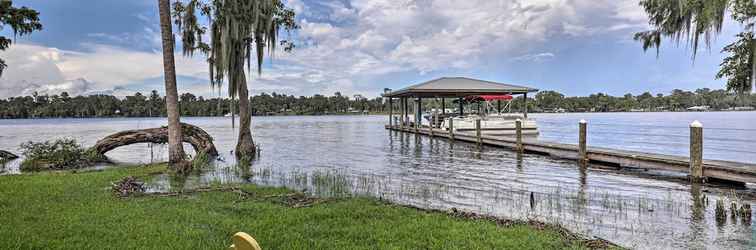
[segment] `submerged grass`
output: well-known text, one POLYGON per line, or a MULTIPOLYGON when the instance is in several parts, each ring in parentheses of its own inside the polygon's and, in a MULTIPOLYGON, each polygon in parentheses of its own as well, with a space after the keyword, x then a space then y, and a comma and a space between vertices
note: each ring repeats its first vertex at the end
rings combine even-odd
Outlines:
MULTIPOLYGON (((367 198, 347 198, 316 204, 308 207, 296 208, 269 200, 247 200, 239 203, 240 195, 235 192, 215 191, 165 196, 141 196, 124 199, 113 197, 110 188, 113 183, 127 176, 147 177, 166 170, 163 166, 116 168, 99 171, 81 172, 45 172, 11 176, 0 176, 0 224, 0 249, 40 249, 57 248, 80 249, 100 248, 177 249, 222 249, 230 244, 230 236, 239 231, 249 232, 266 249, 535 249, 587 248, 584 242, 567 237, 557 230, 521 224, 503 226, 488 220, 472 220, 449 215, 442 212, 434 212, 393 205, 367 198)), ((242 185, 234 188, 258 196, 271 196, 291 194, 291 190, 242 185)), ((322 181, 339 181, 323 175, 322 181)))
POLYGON ((21 170, 28 171, 58 170, 82 168, 90 166, 96 162, 105 161, 104 157, 93 150, 87 150, 79 144, 76 140, 69 138, 65 138, 52 141, 38 142, 29 141, 20 145, 25 157, 21 165, 21 170))

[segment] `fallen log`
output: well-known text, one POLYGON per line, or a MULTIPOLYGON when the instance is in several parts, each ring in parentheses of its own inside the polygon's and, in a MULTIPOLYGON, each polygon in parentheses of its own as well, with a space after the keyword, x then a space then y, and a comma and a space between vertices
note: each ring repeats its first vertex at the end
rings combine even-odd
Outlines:
MULTIPOLYGON (((102 156, 109 151, 122 146, 139 143, 156 143, 163 144, 168 142, 168 128, 164 126, 159 128, 152 128, 136 130, 128 130, 112 134, 100 140, 90 149, 102 156)), ((191 144, 197 154, 204 153, 209 156, 216 157, 218 153, 213 143, 213 139, 210 135, 200 128, 191 124, 181 123, 183 141, 191 144)))
POLYGON ((18 157, 18 156, 14 154, 7 151, 1 150, 0 151, 0 161, 9 160, 17 159, 18 157))

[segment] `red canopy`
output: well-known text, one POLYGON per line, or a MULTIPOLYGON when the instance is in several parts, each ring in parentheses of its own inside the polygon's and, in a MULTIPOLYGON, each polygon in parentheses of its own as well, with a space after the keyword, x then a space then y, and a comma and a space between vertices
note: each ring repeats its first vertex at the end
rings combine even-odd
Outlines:
POLYGON ((514 98, 510 95, 481 95, 480 97, 486 101, 499 100, 511 100, 514 98))
POLYGON ((473 96, 469 96, 465 97, 465 100, 470 101, 487 101, 500 100, 504 100, 508 101, 513 99, 514 98, 510 95, 477 95, 473 96))

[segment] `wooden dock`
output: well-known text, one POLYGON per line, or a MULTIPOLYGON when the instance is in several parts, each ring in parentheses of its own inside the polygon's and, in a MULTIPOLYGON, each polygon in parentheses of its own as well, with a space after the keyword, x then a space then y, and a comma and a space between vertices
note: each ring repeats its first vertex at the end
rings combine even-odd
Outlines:
MULTIPOLYGON (((687 174, 691 172, 691 166, 690 157, 677 156, 595 147, 587 147, 585 157, 587 162, 614 165, 621 167, 647 169, 673 171, 687 174)), ((445 130, 436 128, 432 129, 424 126, 419 128, 386 125, 385 128, 390 130, 431 136, 498 147, 508 148, 514 150, 518 150, 518 143, 516 137, 493 137, 482 135, 478 138, 479 133, 457 132, 451 134, 445 130)), ((702 178, 715 179, 741 183, 756 183, 756 164, 715 160, 703 160, 703 169, 702 178)), ((547 155, 558 158, 580 160, 580 150, 578 145, 548 142, 522 140, 522 150, 526 153, 533 153, 547 155)))

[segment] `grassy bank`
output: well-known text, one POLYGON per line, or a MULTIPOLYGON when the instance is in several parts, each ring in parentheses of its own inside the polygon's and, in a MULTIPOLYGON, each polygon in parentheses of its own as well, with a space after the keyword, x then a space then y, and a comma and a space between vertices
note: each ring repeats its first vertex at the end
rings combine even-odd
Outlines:
MULTIPOLYGON (((122 199, 113 197, 110 188, 112 183, 126 176, 145 176, 165 170, 162 166, 117 168, 94 172, 45 172, 14 176, 0 176, 0 249, 43 249, 56 248, 79 249, 104 248, 128 248, 223 249, 230 244, 230 236, 237 231, 245 231, 254 236, 265 249, 445 249, 542 249, 583 248, 586 243, 566 238, 559 231, 520 224, 503 226, 490 221, 456 218, 445 213, 422 211, 364 198, 343 199, 323 202, 307 207, 295 208, 271 199, 248 199, 240 202, 240 193, 219 191, 170 196, 145 196, 122 199)), ((244 193, 264 197, 289 193, 290 190, 244 185, 239 187, 244 193)))

